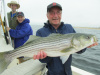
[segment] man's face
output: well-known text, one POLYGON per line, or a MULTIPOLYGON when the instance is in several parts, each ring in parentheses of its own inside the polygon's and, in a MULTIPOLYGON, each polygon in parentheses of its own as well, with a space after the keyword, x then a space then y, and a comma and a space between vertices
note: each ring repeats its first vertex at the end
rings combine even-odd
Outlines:
POLYGON ((53 7, 53 9, 52 7, 48 13, 47 12, 47 17, 50 23, 50 24, 55 25, 60 25, 61 18, 62 12, 58 7, 53 7))
POLYGON ((25 17, 21 16, 18 16, 17 19, 19 23, 22 23, 24 21, 25 17))
POLYGON ((12 11, 16 11, 17 7, 17 6, 18 5, 14 4, 9 5, 11 6, 12 11))

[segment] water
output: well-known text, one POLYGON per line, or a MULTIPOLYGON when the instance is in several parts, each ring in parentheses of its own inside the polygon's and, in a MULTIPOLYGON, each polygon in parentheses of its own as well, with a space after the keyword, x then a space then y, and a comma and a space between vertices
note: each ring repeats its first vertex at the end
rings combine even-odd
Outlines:
POLYGON ((99 45, 91 48, 88 48, 84 53, 80 54, 73 54, 73 60, 72 58, 73 62, 72 60, 72 65, 84 70, 95 74, 96 75, 100 75, 100 30, 92 29, 87 29, 75 28, 76 31, 82 33, 86 33, 93 34, 97 36, 99 45))
MULTIPOLYGON (((96 75, 100 75, 100 30, 93 29, 89 29, 75 28, 76 32, 81 33, 86 33, 93 34, 97 36, 99 45, 91 48, 87 48, 87 49, 84 53, 80 54, 73 54, 72 63, 72 65, 84 70, 92 73, 96 75)), ((44 26, 42 25, 38 26, 40 25, 34 25, 32 26, 34 35, 35 35, 37 30, 42 27, 44 26)))

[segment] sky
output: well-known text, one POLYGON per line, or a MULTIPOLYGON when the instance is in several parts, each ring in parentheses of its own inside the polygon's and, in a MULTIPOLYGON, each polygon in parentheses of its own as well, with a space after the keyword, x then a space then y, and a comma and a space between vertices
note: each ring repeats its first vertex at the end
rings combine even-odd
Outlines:
MULTIPOLYGON (((61 21, 63 21, 65 23, 71 24, 72 26, 79 27, 100 27, 100 0, 14 0, 17 1, 20 5, 20 9, 17 10, 19 11, 23 11, 25 15, 26 18, 30 19, 31 24, 43 25, 45 21, 46 22, 47 21, 47 17, 46 15, 47 11, 47 7, 50 3, 55 2, 59 3, 60 4, 61 4, 63 10, 62 11, 62 17, 61 21)), ((6 6, 7 12, 11 11, 9 10, 11 9, 6 6)), ((12 0, 5 0, 6 4, 12 0)))

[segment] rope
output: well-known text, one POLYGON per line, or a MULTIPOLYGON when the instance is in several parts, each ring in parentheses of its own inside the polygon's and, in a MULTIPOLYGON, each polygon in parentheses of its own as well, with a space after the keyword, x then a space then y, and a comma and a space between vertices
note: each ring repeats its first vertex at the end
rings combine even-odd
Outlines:
POLYGON ((1 16, 1 13, 0 15, 0 19, 3 31, 5 34, 5 31, 3 23, 1 16))

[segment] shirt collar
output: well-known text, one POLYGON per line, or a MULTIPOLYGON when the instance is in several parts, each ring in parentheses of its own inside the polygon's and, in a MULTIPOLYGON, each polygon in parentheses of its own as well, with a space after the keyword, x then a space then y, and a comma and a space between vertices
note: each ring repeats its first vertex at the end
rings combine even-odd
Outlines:
MULTIPOLYGON (((55 29, 49 22, 48 20, 47 23, 44 23, 44 27, 47 27, 45 28, 49 27, 51 29, 55 29)), ((63 29, 64 23, 65 22, 61 22, 61 23, 57 30, 59 29, 63 29)))

